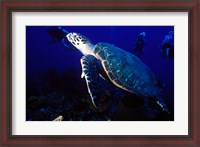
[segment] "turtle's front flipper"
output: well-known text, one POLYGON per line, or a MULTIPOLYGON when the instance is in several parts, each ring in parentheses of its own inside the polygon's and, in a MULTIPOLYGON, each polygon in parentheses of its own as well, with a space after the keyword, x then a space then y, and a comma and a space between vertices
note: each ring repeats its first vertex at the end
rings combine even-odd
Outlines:
POLYGON ((96 109, 98 108, 97 104, 99 104, 97 96, 98 94, 97 88, 99 83, 98 84, 99 74, 97 66, 98 66, 98 61, 94 56, 90 55, 86 55, 81 58, 82 74, 81 76, 82 78, 85 77, 86 82, 89 94, 90 94, 92 101, 93 104, 96 109))

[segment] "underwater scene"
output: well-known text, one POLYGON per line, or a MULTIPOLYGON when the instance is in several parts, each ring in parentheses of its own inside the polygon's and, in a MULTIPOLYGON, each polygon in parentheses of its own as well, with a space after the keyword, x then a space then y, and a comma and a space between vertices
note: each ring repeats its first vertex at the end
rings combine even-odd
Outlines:
POLYGON ((26 121, 174 121, 174 26, 26 26, 26 121))

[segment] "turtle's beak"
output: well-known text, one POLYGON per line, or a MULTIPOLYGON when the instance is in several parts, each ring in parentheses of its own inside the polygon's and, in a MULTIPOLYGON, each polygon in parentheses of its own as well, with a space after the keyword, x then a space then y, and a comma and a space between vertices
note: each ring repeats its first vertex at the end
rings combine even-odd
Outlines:
POLYGON ((77 36, 77 33, 73 33, 75 32, 71 33, 70 33, 66 35, 67 39, 74 45, 77 43, 74 43, 78 40, 76 40, 77 36))
POLYGON ((71 43, 72 39, 72 33, 70 33, 66 35, 67 38, 71 43))

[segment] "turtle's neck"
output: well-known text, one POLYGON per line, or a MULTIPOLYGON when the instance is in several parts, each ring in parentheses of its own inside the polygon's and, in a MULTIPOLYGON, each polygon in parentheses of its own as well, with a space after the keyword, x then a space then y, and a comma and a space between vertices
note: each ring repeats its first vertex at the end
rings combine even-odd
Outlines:
POLYGON ((81 46, 81 49, 79 49, 84 55, 88 55, 89 54, 94 55, 94 45, 90 43, 85 44, 82 48, 81 46))

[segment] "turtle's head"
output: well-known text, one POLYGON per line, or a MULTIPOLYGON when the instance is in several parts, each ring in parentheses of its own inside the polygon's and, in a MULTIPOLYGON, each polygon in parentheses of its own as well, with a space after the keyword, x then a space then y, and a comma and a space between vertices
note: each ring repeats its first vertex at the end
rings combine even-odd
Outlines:
POLYGON ((73 32, 73 33, 66 34, 68 35, 66 36, 69 41, 70 42, 79 50, 85 55, 88 54, 92 54, 93 52, 93 46, 91 42, 84 36, 78 33, 73 32))

